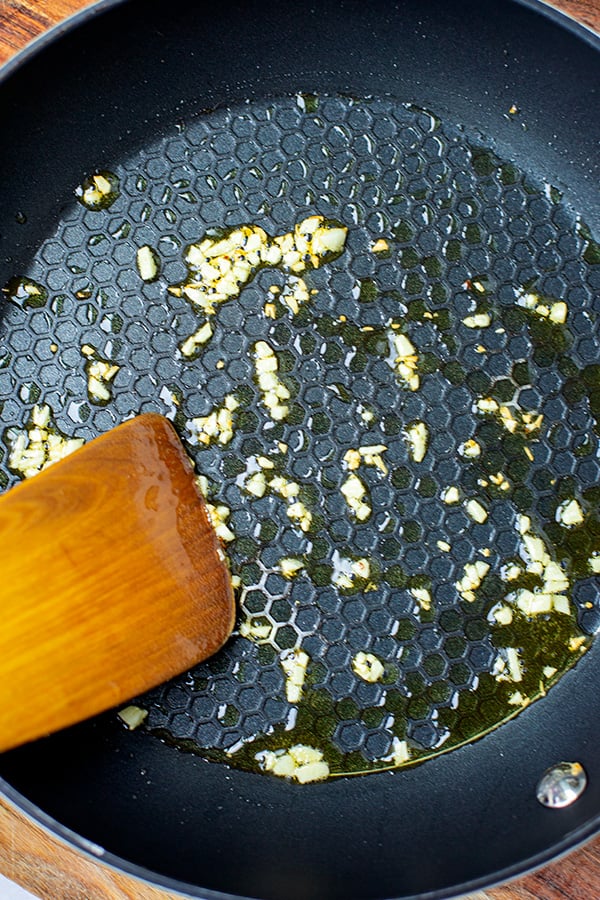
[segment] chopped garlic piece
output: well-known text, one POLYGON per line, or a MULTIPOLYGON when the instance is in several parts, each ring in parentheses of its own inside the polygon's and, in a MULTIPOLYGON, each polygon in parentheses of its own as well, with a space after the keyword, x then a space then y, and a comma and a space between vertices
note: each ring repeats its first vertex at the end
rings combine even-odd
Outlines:
POLYGON ((274 420, 279 421, 286 418, 289 412, 289 407, 283 401, 289 400, 291 395, 289 391, 277 376, 278 364, 277 356, 266 341, 258 341, 254 348, 256 373, 259 387, 263 396, 263 402, 274 420))
POLYGON ((501 605, 493 611, 494 618, 498 624, 503 625, 508 625, 512 623, 513 619, 513 613, 511 607, 505 605, 501 605))
POLYGON ((443 552, 450 552, 451 548, 451 546, 447 541, 441 540, 439 540, 435 543, 437 543, 437 547, 443 552))
POLYGON ((556 521, 566 527, 572 527, 584 523, 584 515, 579 503, 576 499, 564 500, 556 510, 556 521))
POLYGON ((239 635, 257 643, 270 642, 274 630, 274 626, 264 621, 255 621, 250 617, 241 623, 239 631, 239 635))
POLYGON ((212 326, 209 322, 205 322, 194 334, 190 336, 181 344, 180 349, 183 356, 187 357, 191 357, 197 352, 198 348, 202 346, 209 341, 213 334, 212 326))
POLYGON ((247 492, 258 498, 260 498, 264 496, 266 492, 267 486, 266 478, 264 472, 260 471, 251 475, 245 483, 244 487, 247 492))
POLYGON ((333 555, 333 560, 334 567, 331 579, 333 584, 342 589, 350 590, 355 587, 356 579, 359 578, 365 580, 370 577, 371 568, 369 560, 365 558, 353 559, 342 557, 335 551, 333 555))
POLYGON ((302 696, 304 682, 310 658, 306 652, 302 650, 296 649, 283 652, 280 657, 280 663, 286 677, 286 696, 289 703, 295 704, 299 702, 302 696))
MULTIPOLYGON (((557 561, 552 560, 542 538, 531 533, 531 518, 522 514, 518 520, 518 529, 521 536, 520 552, 525 561, 525 568, 528 573, 541 577, 542 585, 531 590, 527 588, 519 588, 507 597, 524 615, 529 616, 552 613, 570 614, 570 602, 566 593, 570 587, 569 577, 557 561)), ((504 581, 517 581, 523 570, 514 563, 506 569, 503 575, 504 581)))
POLYGON ((370 517, 371 513, 371 507, 365 499, 367 495, 367 489, 359 477, 355 474, 351 473, 341 487, 341 491, 349 507, 354 513, 356 517, 359 521, 364 521, 370 517))
POLYGON ((588 560, 588 566, 591 572, 595 574, 600 574, 600 555, 596 551, 588 560))
POLYGON ((219 538, 225 542, 230 542, 235 539, 235 535, 226 523, 230 516, 231 511, 227 506, 221 505, 216 506, 207 502, 206 506, 208 514, 216 534, 219 538))
POLYGON ((111 203, 119 194, 117 177, 108 173, 96 172, 91 177, 86 178, 82 185, 76 188, 75 193, 80 202, 88 209, 97 210, 108 207, 111 203))
POLYGON ((480 398, 477 402, 477 407, 480 411, 485 412, 492 413, 497 412, 499 407, 497 401, 491 398, 480 398))
POLYGON ((287 305, 294 315, 298 313, 300 306, 306 303, 310 297, 310 293, 305 281, 301 278, 294 276, 290 276, 281 295, 281 300, 287 305))
POLYGON ((82 438, 69 438, 64 436, 52 425, 50 407, 46 405, 35 405, 32 411, 30 424, 23 430, 9 429, 7 436, 10 448, 7 466, 25 478, 29 478, 78 449, 85 443, 82 438))
POLYGON ((383 677, 385 669, 380 660, 374 654, 361 651, 354 656, 352 663, 352 668, 357 676, 370 683, 374 683, 378 681, 383 677))
POLYGON ((480 586, 484 578, 490 570, 490 564, 479 560, 474 563, 466 563, 463 570, 463 576, 460 581, 456 582, 455 585, 462 598, 469 602, 473 602, 476 598, 475 592, 480 586))
POLYGON ((226 396, 222 405, 216 408, 207 416, 190 419, 186 423, 186 427, 190 433, 191 444, 201 443, 208 447, 214 440, 223 445, 229 444, 233 436, 233 413, 238 407, 240 402, 231 394, 226 396))
POLYGON ((382 454, 388 449, 386 445, 380 444, 375 445, 368 445, 360 447, 357 449, 349 449, 345 454, 343 459, 348 469, 352 471, 358 468, 361 463, 376 467, 384 474, 388 474, 388 469, 383 460, 382 454))
POLYGON ((510 489, 510 484, 502 472, 495 473, 497 474, 490 475, 490 480, 498 489, 502 491, 506 491, 510 489))
POLYGON ((403 333, 391 330, 388 333, 392 348, 392 357, 391 364, 400 380, 409 390, 414 391, 418 390, 420 385, 420 379, 418 373, 418 366, 419 358, 414 346, 408 337, 403 333))
MULTIPOLYGON (((242 289, 254 276, 260 267, 280 266, 296 274, 318 267, 343 251, 348 229, 328 221, 323 216, 311 216, 296 225, 294 231, 272 238, 258 225, 241 225, 218 237, 206 236, 199 242, 188 247, 185 258, 189 271, 186 281, 169 287, 170 293, 182 294, 193 304, 200 307, 207 315, 214 315, 217 305, 239 296, 242 289)), ((299 302, 297 295, 291 306, 299 302)))
POLYGON ((482 313, 480 314, 476 314, 469 316, 462 320, 463 323, 466 327, 474 329, 481 328, 486 328, 490 326, 491 322, 491 317, 489 313, 482 313))
POLYGON ((518 650, 512 647, 506 648, 507 661, 510 678, 513 682, 518 682, 522 681, 522 670, 518 650))
POLYGON ((141 279, 146 282, 151 282, 155 280, 159 271, 159 258, 154 249, 148 245, 144 245, 138 249, 136 257, 137 266, 141 279))
POLYGON ((312 523, 312 514, 305 505, 305 504, 300 501, 296 501, 287 507, 287 515, 291 520, 296 521, 303 532, 307 532, 310 530, 312 523))
POLYGON ((455 486, 447 486, 442 493, 441 498, 444 503, 448 505, 452 505, 458 503, 460 499, 460 494, 458 488, 455 486))
POLYGON ((480 524, 484 523, 488 517, 488 513, 484 506, 475 499, 470 499, 465 505, 466 513, 476 522, 480 524))
POLYGON ((416 599, 422 609, 426 611, 430 610, 432 601, 431 592, 427 589, 414 587, 410 589, 411 595, 416 599))
POLYGON ((278 776, 294 779, 300 783, 307 783, 326 779, 329 774, 329 765, 324 761, 322 752, 314 748, 304 745, 296 745, 287 750, 282 749, 274 751, 267 750, 259 752, 255 757, 263 770, 278 776))
POLYGON ((563 301, 555 301, 550 305, 541 301, 541 298, 535 293, 526 292, 520 293, 517 297, 517 304, 533 311, 542 318, 547 318, 554 324, 563 324, 567 321, 568 309, 567 304, 563 301))
POLYGON ((134 705, 130 705, 119 711, 117 715, 130 731, 137 728, 145 721, 148 716, 148 710, 139 707, 134 705))
POLYGON ((550 321, 556 324, 563 324, 566 322, 568 311, 567 304, 562 301, 557 301, 550 307, 549 318, 550 321))
POLYGON ((87 377, 87 385, 88 395, 91 400, 100 403, 110 402, 111 396, 110 384, 120 369, 120 366, 98 357, 95 348, 86 344, 81 347, 81 353, 87 360, 85 366, 87 377))
POLYGON ((412 424, 406 429, 405 434, 409 447, 409 452, 414 462, 421 462, 424 458, 427 451, 429 436, 428 426, 424 422, 420 421, 412 424))
POLYGON ((308 532, 312 524, 312 514, 303 502, 298 499, 300 488, 296 482, 292 482, 282 476, 274 476, 267 484, 284 499, 291 502, 288 506, 286 511, 288 518, 297 523, 303 532, 308 532))
POLYGON ((410 758, 410 753, 407 741, 405 740, 399 740, 395 735, 392 744, 392 758, 394 765, 399 766, 407 762, 410 758))
POLYGON ((477 458, 481 453, 481 448, 479 444, 474 438, 469 439, 459 446, 458 450, 459 454, 467 458, 477 458))
POLYGON ((526 434, 531 434, 540 429, 543 421, 543 415, 538 413, 515 410, 504 404, 500 404, 492 398, 480 398, 475 405, 477 410, 482 413, 494 415, 507 431, 512 434, 519 432, 526 434))
POLYGON ((279 567, 283 576, 289 579, 293 578, 301 571, 304 566, 304 564, 302 560, 296 558, 286 557, 279 560, 279 567))
POLYGON ((389 250, 389 244, 386 240, 382 238, 374 242, 371 247, 371 251, 375 254, 386 254, 389 250))
POLYGON ((510 695, 508 701, 509 705, 515 705, 522 706, 527 703, 527 699, 522 695, 520 691, 516 691, 510 695))

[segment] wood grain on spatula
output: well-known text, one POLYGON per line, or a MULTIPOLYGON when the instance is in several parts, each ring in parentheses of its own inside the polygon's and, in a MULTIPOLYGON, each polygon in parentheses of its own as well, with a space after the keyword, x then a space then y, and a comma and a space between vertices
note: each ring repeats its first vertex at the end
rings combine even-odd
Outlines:
POLYGON ((169 421, 150 413, 124 423, 28 481, 14 487, 0 499, 0 741, 1 751, 87 718, 135 696, 181 672, 217 651, 229 636, 234 622, 234 603, 229 574, 196 484, 192 467, 169 421))

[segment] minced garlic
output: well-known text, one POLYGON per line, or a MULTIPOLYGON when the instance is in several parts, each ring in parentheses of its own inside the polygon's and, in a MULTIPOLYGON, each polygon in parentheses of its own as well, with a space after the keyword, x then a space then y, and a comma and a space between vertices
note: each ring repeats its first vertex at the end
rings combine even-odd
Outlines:
POLYGON ((467 458, 477 458, 481 453, 481 447, 475 439, 471 438, 461 444, 458 449, 459 454, 467 458))
POLYGON ((304 682, 310 658, 305 651, 298 649, 283 651, 280 657, 280 663, 286 677, 286 696, 289 703, 295 704, 299 702, 302 696, 304 682))
POLYGON ((567 321, 568 309, 567 304, 563 301, 555 301, 551 303, 543 302, 537 294, 527 292, 518 294, 517 303, 522 306, 533 311, 542 318, 546 318, 554 324, 563 324, 567 321))
POLYGON ((252 473, 244 484, 245 491, 258 498, 264 497, 267 489, 267 481, 264 472, 260 471, 258 472, 252 473))
POLYGON ((483 328, 489 327, 492 321, 489 313, 481 313, 469 316, 463 319, 462 321, 465 326, 472 329, 483 328))
POLYGON ((263 619, 256 620, 251 617, 249 617, 241 623, 239 630, 239 635, 258 644, 272 642, 275 629, 274 625, 263 619))
POLYGON ((286 557, 279 560, 279 568, 283 576, 289 579, 294 578, 304 567, 304 562, 300 559, 290 557, 286 557))
POLYGON ((332 562, 334 567, 331 578, 333 584, 342 589, 350 590, 356 586, 356 579, 366 580, 370 578, 371 570, 370 561, 366 558, 353 559, 340 556, 338 552, 334 551, 332 562))
POLYGON ((374 445, 367 445, 354 449, 349 449, 344 455, 343 460, 349 470, 352 471, 357 469, 362 464, 378 468, 384 475, 388 474, 388 469, 383 460, 382 454, 388 449, 386 445, 380 444, 374 445))
POLYGON ((136 260, 138 271, 142 280, 146 282, 152 282, 157 278, 159 271, 159 258, 155 250, 150 245, 144 245, 138 249, 136 256, 136 260))
POLYGON ((269 486, 284 499, 290 502, 286 510, 286 514, 292 521, 297 523, 303 532, 308 532, 312 524, 312 514, 303 502, 298 499, 300 490, 299 485, 295 482, 290 481, 282 476, 275 476, 267 482, 269 486))
POLYGON ((295 276, 289 276, 286 284, 280 296, 282 301, 287 305, 294 315, 298 313, 300 306, 306 303, 309 299, 311 293, 303 279, 295 276))
POLYGON ((526 434, 531 434, 540 429, 543 421, 543 415, 538 413, 515 410, 506 405, 500 404, 492 398, 480 398, 476 404, 476 408, 479 412, 494 415, 508 432, 512 434, 519 432, 526 434))
POLYGON ((126 726, 130 730, 134 730, 140 726, 147 718, 149 714, 147 710, 135 705, 129 705, 118 712, 117 714, 119 718, 126 726))
POLYGON ((352 661, 352 667, 356 675, 365 681, 372 683, 380 681, 384 674, 385 670, 381 661, 373 654, 360 651, 354 657, 352 661))
POLYGON ((388 333, 392 347, 392 365, 401 382, 412 391, 418 390, 420 385, 420 380, 418 372, 418 366, 419 358, 414 346, 406 334, 391 329, 388 333))
POLYGON ((307 783, 326 779, 329 775, 329 766, 323 758, 322 752, 315 748, 305 745, 300 744, 292 746, 289 750, 282 749, 274 751, 267 750, 259 752, 255 757, 264 771, 269 772, 280 777, 290 778, 300 783, 307 783))
POLYGON ((395 766, 400 766, 407 762, 410 758, 410 751, 406 740, 401 740, 395 735, 392 744, 392 760, 395 766))
POLYGON ((209 341, 213 334, 213 329, 210 322, 205 322, 197 331, 186 339, 180 346, 180 350, 183 356, 190 357, 194 355, 198 349, 209 341))
POLYGON ((231 511, 226 505, 214 505, 208 502, 206 504, 207 511, 215 532, 220 539, 227 543, 235 540, 235 535, 226 523, 231 515, 231 511))
POLYGON ((428 589, 424 588, 413 587, 409 589, 411 594, 417 601, 421 609, 428 611, 431 609, 432 600, 431 593, 428 589))
POLYGON ((278 362, 276 354, 266 341, 257 341, 254 347, 256 372, 259 387, 263 396, 263 402, 274 420, 279 421, 286 418, 289 412, 289 407, 283 401, 290 399, 290 392, 277 376, 278 362))
POLYGON ((103 359, 98 356, 95 348, 86 344, 81 347, 81 353, 87 360, 86 364, 87 384, 88 395, 91 400, 100 403, 110 402, 111 396, 110 384, 120 369, 120 366, 103 359))
MULTIPOLYGON (((520 553, 525 563, 525 572, 541 577, 542 584, 532 590, 528 588, 519 588, 507 596, 506 601, 513 603, 525 616, 531 616, 556 612, 568 615, 570 611, 570 602, 567 594, 571 585, 568 576, 557 561, 552 560, 542 538, 531 532, 531 518, 522 514, 518 520, 518 529, 521 536, 520 553)), ((504 581, 517 581, 523 571, 522 567, 512 563, 503 574, 504 581)))
POLYGON ((441 494, 441 498, 444 503, 448 505, 452 505, 458 503, 460 500, 460 494, 459 489, 455 486, 447 486, 441 494))
POLYGON ((316 269, 324 262, 336 257, 343 251, 348 229, 316 215, 307 218, 295 226, 294 231, 272 238, 258 225, 241 225, 221 237, 206 236, 199 243, 188 246, 185 258, 189 271, 187 280, 169 288, 171 293, 184 296, 208 315, 214 314, 217 305, 239 296, 242 289, 261 267, 280 267, 297 274, 311 267, 316 269))
POLYGON ((231 394, 226 396, 222 405, 214 410, 207 416, 194 418, 187 421, 186 426, 190 434, 190 440, 192 444, 199 443, 207 446, 216 441, 222 445, 228 444, 233 436, 233 413, 238 407, 240 402, 231 394))
POLYGON ((476 499, 469 499, 465 505, 465 509, 469 516, 477 523, 482 524, 488 519, 488 513, 484 506, 476 499))
POLYGON ((427 451, 429 437, 429 433, 427 425, 422 420, 409 425, 405 431, 405 435, 408 445, 411 458, 418 463, 424 459, 427 451))
POLYGON ((588 559, 588 566, 590 571, 595 574, 600 574, 600 555, 597 551, 588 559))
POLYGON ((370 505, 365 499, 367 496, 367 489, 359 477, 352 472, 341 486, 341 491, 350 509, 352 510, 358 521, 366 521, 370 516, 372 511, 370 505))
POLYGON ((68 438, 61 434, 51 422, 51 411, 48 405, 35 405, 32 411, 30 423, 24 430, 9 429, 7 436, 10 448, 7 466, 25 478, 29 478, 78 449, 84 444, 83 438, 68 438))
POLYGON ((374 242, 371 246, 371 251, 376 255, 389 253, 390 248, 387 240, 381 238, 374 242))
POLYGON ((584 523, 584 515, 579 502, 575 499, 563 501, 558 507, 556 511, 556 521, 565 527, 572 527, 584 523))
POLYGON ((474 602, 476 599, 475 591, 479 588, 483 580, 490 570, 490 564, 479 560, 474 563, 466 563, 463 570, 463 576, 455 585, 462 598, 468 602, 474 602))

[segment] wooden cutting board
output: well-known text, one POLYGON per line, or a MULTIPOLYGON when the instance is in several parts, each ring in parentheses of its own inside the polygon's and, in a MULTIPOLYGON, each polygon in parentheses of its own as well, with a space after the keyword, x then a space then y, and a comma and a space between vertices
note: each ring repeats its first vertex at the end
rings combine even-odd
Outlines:
MULTIPOLYGON (((175 900, 179 895, 165 893, 94 862, 59 842, 7 804, 0 801, 0 871, 44 900, 175 900)), ((530 876, 507 886, 473 895, 469 900, 597 900, 600 896, 600 838, 596 838, 582 849, 530 876)), ((36 36, 88 5, 88 0, 0 0, 0 63, 4 62, 36 36)), ((600 32, 600 0, 556 0, 553 4, 584 24, 600 32)))

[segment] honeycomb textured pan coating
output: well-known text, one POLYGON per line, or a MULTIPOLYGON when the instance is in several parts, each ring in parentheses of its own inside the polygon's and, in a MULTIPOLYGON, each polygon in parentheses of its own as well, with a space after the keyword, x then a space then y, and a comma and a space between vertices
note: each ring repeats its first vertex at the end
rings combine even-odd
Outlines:
POLYGON ((215 111, 181 125, 131 159, 113 161, 119 193, 107 209, 90 210, 74 199, 19 281, 7 287, 3 311, 0 395, 4 448, 0 474, 6 488, 20 477, 8 464, 12 430, 26 428, 34 404, 48 404, 59 432, 88 440, 140 411, 158 411, 172 418, 234 539, 226 545, 240 600, 238 632, 218 656, 138 701, 150 711, 145 727, 180 746, 243 766, 256 767, 255 753, 304 743, 322 751, 332 773, 363 771, 425 758, 483 734, 543 694, 586 648, 600 621, 592 560, 600 548, 598 502, 600 248, 557 190, 532 173, 523 173, 451 124, 393 101, 303 96, 215 111), (171 288, 186 281, 185 250, 212 230, 258 224, 272 237, 286 233, 313 214, 347 227, 345 248, 337 258, 296 276, 281 266, 260 269, 239 295, 206 316, 171 288), (257 375, 256 343, 264 341, 276 356, 278 378, 289 394, 284 418, 271 419, 257 375), (568 583, 552 590, 567 601, 566 609, 527 615, 517 606, 518 597, 551 593, 548 560, 558 565, 568 583), (199 443, 190 420, 207 417, 233 396, 231 439, 199 443), (110 400, 99 402, 88 394, 90 352, 119 368, 109 384, 110 400), (300 649, 308 658, 299 700, 289 700, 283 661, 300 649), (156 280, 143 283, 136 264, 137 249, 150 245, 160 266, 156 280), (357 477, 369 513, 358 519, 342 488, 357 477), (213 333, 190 359, 180 347, 207 320, 213 333), (259 472, 266 476, 263 496, 247 491, 248 480, 259 472), (416 452, 409 436, 418 424, 427 443, 416 452), (303 528, 289 511, 293 502, 309 513, 303 528), (23 284, 42 286, 33 304, 23 284), (308 294, 294 304, 302 278, 308 294))

